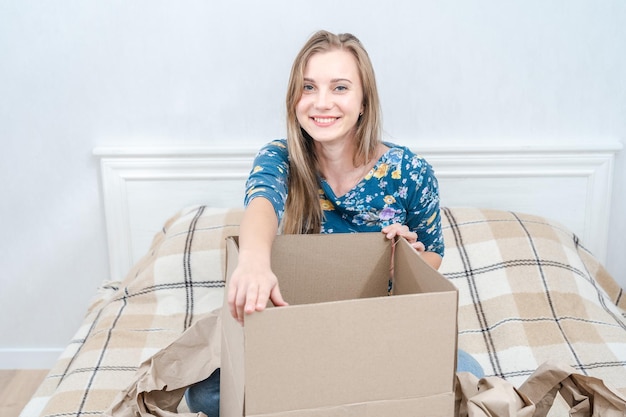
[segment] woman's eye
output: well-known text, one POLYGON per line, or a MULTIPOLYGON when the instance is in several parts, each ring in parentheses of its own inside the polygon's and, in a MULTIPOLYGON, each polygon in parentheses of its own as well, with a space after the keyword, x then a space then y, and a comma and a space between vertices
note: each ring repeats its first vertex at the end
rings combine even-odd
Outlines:
POLYGON ((345 86, 341 85, 337 86, 335 88, 336 91, 344 92, 342 91, 346 91, 349 89, 345 86))
POLYGON ((303 87, 303 91, 308 92, 315 90, 313 86, 309 84, 305 84, 303 87))

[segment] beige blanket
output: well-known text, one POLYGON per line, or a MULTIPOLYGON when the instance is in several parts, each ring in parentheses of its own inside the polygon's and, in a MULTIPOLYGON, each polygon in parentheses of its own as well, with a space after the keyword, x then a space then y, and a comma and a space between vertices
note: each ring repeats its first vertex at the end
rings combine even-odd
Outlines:
MULTIPOLYGON (((626 322, 624 314, 626 303, 621 289, 573 234, 558 224, 538 217, 500 211, 465 208, 445 208, 442 213, 447 252, 440 270, 459 288, 459 346, 477 358, 489 376, 497 376, 518 387, 544 362, 556 359, 564 361, 578 373, 599 378, 626 394, 626 322)), ((225 236, 237 234, 241 211, 191 207, 168 220, 144 258, 129 273, 123 282, 105 284, 93 302, 74 338, 22 413, 20 417, 101 415, 136 378, 139 366, 176 339, 200 319, 221 306, 223 297, 223 245, 225 236)))

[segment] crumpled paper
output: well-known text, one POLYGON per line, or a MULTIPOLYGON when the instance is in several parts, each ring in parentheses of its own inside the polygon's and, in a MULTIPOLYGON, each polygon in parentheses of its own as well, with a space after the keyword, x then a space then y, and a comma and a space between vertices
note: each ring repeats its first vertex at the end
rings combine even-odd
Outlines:
MULTIPOLYGON (((626 417, 626 397, 605 385, 602 380, 577 373, 572 367, 556 362, 545 362, 518 388, 498 377, 487 377, 480 379, 469 373, 457 373, 455 416, 460 417, 546 417, 559 393, 568 405, 570 417, 626 417)), ((207 417, 202 413, 178 413, 177 409, 188 386, 207 378, 220 366, 221 330, 220 310, 216 310, 195 323, 177 339, 141 364, 133 382, 117 396, 110 408, 104 413, 104 417, 207 417)))
POLYGON ((134 380, 126 389, 119 394, 104 415, 106 417, 206 417, 204 413, 178 413, 177 409, 187 387, 194 383, 208 378, 214 370, 220 367, 221 333, 220 310, 215 310, 192 325, 178 338, 166 347, 141 364, 134 380))
POLYGON ((516 388, 502 378, 488 377, 478 380, 474 375, 467 373, 458 373, 456 392, 456 416, 461 417, 545 417, 551 409, 558 394, 562 396, 569 408, 569 417, 626 417, 626 397, 606 385, 600 379, 580 374, 568 365, 556 362, 546 362, 539 367, 520 387, 516 388))

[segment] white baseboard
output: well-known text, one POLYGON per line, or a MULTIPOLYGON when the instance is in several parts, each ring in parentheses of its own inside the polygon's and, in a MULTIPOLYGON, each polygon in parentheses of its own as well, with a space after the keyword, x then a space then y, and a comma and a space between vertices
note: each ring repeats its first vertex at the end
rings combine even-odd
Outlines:
POLYGON ((36 348, 38 349, 28 348, 14 349, 0 348, 0 369, 50 369, 52 367, 63 352, 63 348, 36 348))

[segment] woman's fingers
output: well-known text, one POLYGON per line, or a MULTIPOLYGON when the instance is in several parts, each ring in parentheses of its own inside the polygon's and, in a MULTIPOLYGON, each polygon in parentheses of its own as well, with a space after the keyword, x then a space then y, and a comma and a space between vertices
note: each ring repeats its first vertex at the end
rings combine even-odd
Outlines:
POLYGON ((238 287, 236 282, 231 282, 228 288, 228 304, 230 312, 233 318, 234 318, 241 323, 243 319, 243 307, 245 303, 245 293, 238 287))
POLYGON ((425 252, 425 245, 421 242, 418 241, 418 237, 417 233, 409 230, 408 226, 396 223, 383 228, 382 231, 388 239, 392 239, 397 236, 404 237, 419 253, 425 252))
POLYGON ((288 304, 283 298, 279 288, 278 283, 277 285, 273 287, 270 297, 274 306, 287 306, 288 304))
POLYGON ((416 249, 417 252, 421 252, 420 253, 425 251, 425 245, 421 242, 416 242, 411 244, 414 249, 416 249))
POLYGON ((392 239, 397 236, 405 238, 409 243, 413 243, 417 242, 418 234, 409 230, 408 226, 397 223, 390 225, 383 228, 382 231, 388 239, 392 239))
POLYGON ((257 304, 262 302, 260 295, 259 285, 255 283, 248 285, 245 298, 243 310, 244 314, 252 314, 257 308, 257 304))
POLYGON ((237 279, 237 277, 233 277, 228 289, 228 301, 230 313, 239 323, 243 324, 244 317, 255 312, 263 311, 270 299, 275 306, 284 306, 289 304, 283 300, 276 278, 272 274, 272 277, 258 277, 237 279))

